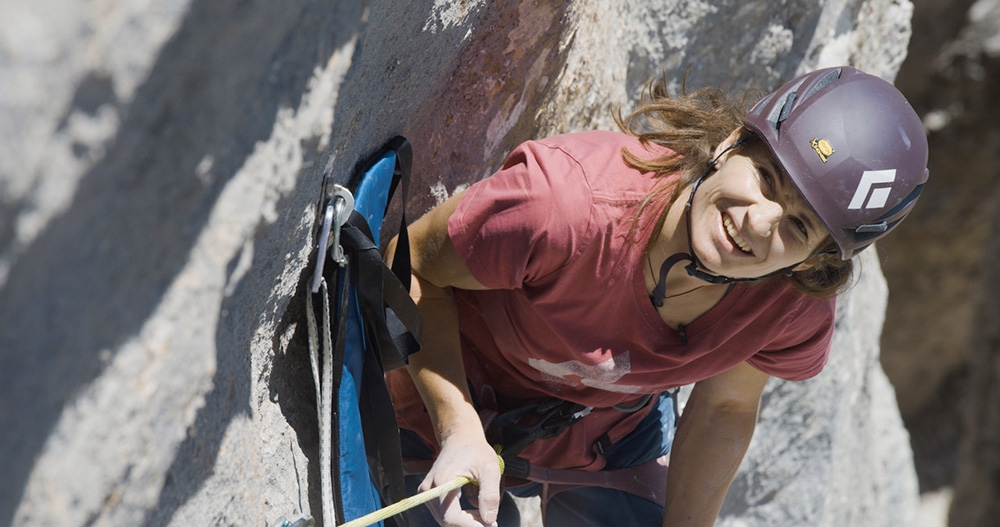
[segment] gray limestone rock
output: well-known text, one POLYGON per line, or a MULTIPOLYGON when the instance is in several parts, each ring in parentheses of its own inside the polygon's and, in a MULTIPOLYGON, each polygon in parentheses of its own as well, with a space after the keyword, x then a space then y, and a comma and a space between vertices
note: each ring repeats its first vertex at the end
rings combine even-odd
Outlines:
MULTIPOLYGON (((416 149, 411 217, 494 169, 510 148, 524 139, 565 131, 613 127, 610 110, 633 103, 646 80, 664 73, 676 85, 690 67, 689 85, 772 88, 783 78, 820 66, 847 62, 891 79, 905 54, 910 6, 905 0, 671 1, 643 3, 598 0, 507 2, 429 0, 350 2, 208 0, 77 2, 0 2, 0 311, 0 525, 271 525, 279 518, 319 510, 315 406, 305 346, 302 303, 316 199, 324 173, 344 182, 357 161, 394 134, 407 134, 416 149)), ((814 382, 772 385, 765 401, 760 429, 720 521, 726 525, 906 525, 916 500, 913 470, 898 412, 875 357, 886 292, 875 261, 868 261, 865 279, 842 304, 834 353, 827 371, 814 382)))

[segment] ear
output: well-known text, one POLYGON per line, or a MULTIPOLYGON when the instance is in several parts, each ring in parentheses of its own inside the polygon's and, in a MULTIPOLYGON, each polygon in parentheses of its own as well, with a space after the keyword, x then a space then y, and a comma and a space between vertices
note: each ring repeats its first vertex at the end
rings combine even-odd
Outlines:
MULTIPOLYGON (((726 149, 730 147, 738 141, 741 136, 741 129, 736 129, 721 143, 717 146, 713 153, 713 159, 719 157, 726 149)), ((723 158, 719 159, 720 164, 724 159, 723 158)))

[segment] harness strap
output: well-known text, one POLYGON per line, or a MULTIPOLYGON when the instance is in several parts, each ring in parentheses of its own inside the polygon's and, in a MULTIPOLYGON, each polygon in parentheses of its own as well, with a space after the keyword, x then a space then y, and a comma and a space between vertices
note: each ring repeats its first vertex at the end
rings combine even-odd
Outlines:
MULTIPOLYGON (((523 406, 500 414, 480 404, 478 409, 488 441, 501 448, 501 456, 508 465, 508 474, 514 477, 527 477, 527 461, 518 457, 521 451, 536 440, 555 437, 591 412, 593 408, 569 401, 555 398, 551 398, 537 403, 523 406)), ((630 405, 619 404, 612 407, 616 410, 623 413, 633 413, 645 407, 654 396, 646 394, 636 402, 630 405)), ((598 441, 599 448, 606 437, 602 436, 598 441)))
POLYGON ((409 187, 412 162, 412 146, 405 138, 398 136, 390 140, 386 148, 396 151, 396 165, 394 171, 394 176, 387 200, 386 211, 398 186, 401 191, 400 221, 398 231, 397 243, 392 264, 392 270, 408 294, 411 284, 411 271, 408 233, 406 217, 406 205, 409 194, 409 187))
POLYGON ((536 440, 554 437, 591 412, 592 408, 577 403, 553 398, 542 402, 526 406, 498 415, 492 419, 486 430, 487 439, 492 443, 501 447, 501 455, 508 466, 508 473, 516 478, 520 475, 516 469, 512 470, 511 466, 517 466, 520 452, 536 440))
MULTIPOLYGON (((627 492, 645 499, 662 507, 665 503, 665 493, 669 460, 669 455, 664 455, 634 466, 620 469, 596 471, 589 471, 566 469, 559 470, 531 465, 525 477, 519 478, 529 482, 536 482, 542 484, 541 500, 543 511, 548 500, 557 493, 581 487, 600 487, 627 492)), ((427 474, 433 465, 433 460, 426 459, 404 458, 403 462, 405 474, 427 474)), ((504 475, 509 476, 510 465, 506 465, 504 475)))
POLYGON ((541 500, 543 518, 545 513, 545 506, 550 498, 557 493, 579 487, 600 487, 627 492, 663 507, 665 506, 665 494, 669 461, 669 455, 664 455, 635 466, 619 469, 591 472, 576 470, 558 470, 535 466, 531 467, 527 479, 542 484, 541 500))

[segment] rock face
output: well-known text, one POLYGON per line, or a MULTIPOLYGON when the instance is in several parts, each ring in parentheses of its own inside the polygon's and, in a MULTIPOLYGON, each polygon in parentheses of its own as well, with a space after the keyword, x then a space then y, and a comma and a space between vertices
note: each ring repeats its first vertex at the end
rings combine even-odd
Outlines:
POLYGON ((882 362, 897 392, 901 410, 911 432, 922 493, 955 486, 949 524, 963 526, 995 525, 1000 509, 1000 491, 996 475, 1000 470, 1000 410, 995 389, 1000 382, 997 291, 1000 247, 996 221, 1000 196, 1000 181, 997 177, 997 153, 1000 149, 1000 117, 995 100, 1000 86, 1000 4, 994 1, 916 0, 913 24, 916 37, 911 43, 909 56, 901 67, 897 84, 924 118, 929 130, 931 182, 914 213, 880 248, 891 293, 882 345, 882 362))
MULTIPOLYGON (((320 3, 307 0, 132 0, 110 3, 37 2, 0 2, 0 328, 0 474, 0 525, 271 525, 279 517, 319 510, 316 425, 301 306, 319 184, 325 173, 345 182, 356 162, 394 134, 404 133, 415 145, 415 179, 408 212, 414 217, 456 189, 490 173, 514 144, 532 137, 590 128, 612 128, 611 109, 632 103, 647 79, 663 74, 677 84, 690 67, 689 85, 772 88, 783 78, 816 67, 846 62, 891 79, 905 54, 911 4, 894 0, 766 1, 624 3, 605 0, 506 2, 423 0, 320 3)), ((766 393, 759 432, 723 512, 724 525, 907 525, 915 509, 916 485, 905 432, 878 363, 877 342, 886 293, 876 261, 869 254, 862 282, 841 304, 832 362, 821 378, 805 383, 774 383, 766 393)))
POLYGON ((989 245, 991 224, 982 218, 994 218, 1000 201, 1000 183, 995 175, 996 154, 1000 139, 996 124, 999 115, 995 104, 1000 52, 995 43, 1000 30, 1000 9, 995 2, 978 2, 978 7, 970 12, 971 0, 955 1, 919 0, 916 34, 925 35, 913 41, 910 59, 903 64, 897 84, 928 124, 931 153, 929 162, 932 177, 918 207, 894 236, 881 245, 885 272, 891 286, 886 335, 883 339, 883 365, 898 390, 903 417, 912 418, 935 401, 935 396, 950 379, 964 374, 973 340, 976 314, 982 301, 982 277, 985 271, 984 249, 989 245), (918 247, 920 258, 910 257, 918 247))

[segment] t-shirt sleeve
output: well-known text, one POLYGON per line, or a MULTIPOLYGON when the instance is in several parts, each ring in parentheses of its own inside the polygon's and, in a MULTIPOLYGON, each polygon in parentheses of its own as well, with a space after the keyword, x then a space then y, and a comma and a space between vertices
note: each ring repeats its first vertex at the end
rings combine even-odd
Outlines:
POLYGON ((527 142, 515 149, 500 170, 470 187, 449 219, 448 231, 451 241, 473 276, 486 287, 498 289, 515 289, 556 272, 570 261, 587 242, 593 198, 583 167, 562 148, 540 142, 527 142))
POLYGON ((789 312, 785 320, 775 326, 780 330, 765 348, 748 359, 749 363, 759 370, 773 376, 792 381, 804 380, 815 376, 822 370, 828 359, 832 342, 835 311, 835 299, 818 299, 803 297, 796 309, 789 312))

